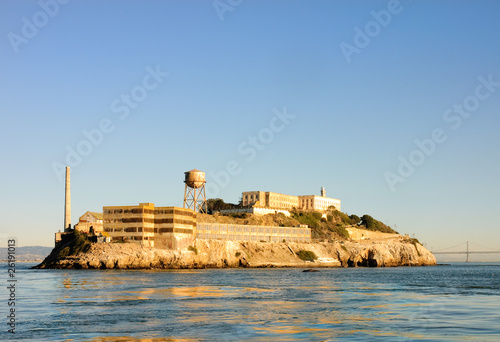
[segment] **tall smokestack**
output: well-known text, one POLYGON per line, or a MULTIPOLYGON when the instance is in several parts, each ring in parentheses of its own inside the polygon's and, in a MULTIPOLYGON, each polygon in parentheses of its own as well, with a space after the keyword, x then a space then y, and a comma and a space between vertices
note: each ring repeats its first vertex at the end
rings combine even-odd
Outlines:
POLYGON ((70 183, 70 167, 66 167, 66 173, 65 194, 65 212, 64 227, 65 231, 71 228, 71 204, 70 183))

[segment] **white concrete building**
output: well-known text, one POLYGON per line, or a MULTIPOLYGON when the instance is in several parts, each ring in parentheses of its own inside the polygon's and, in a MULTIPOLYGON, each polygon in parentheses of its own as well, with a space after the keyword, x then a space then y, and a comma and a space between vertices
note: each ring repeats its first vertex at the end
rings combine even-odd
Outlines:
MULTIPOLYGON (((242 203, 244 207, 265 208, 277 210, 290 210, 295 208, 305 210, 326 211, 329 207, 334 206, 337 210, 341 211, 341 200, 332 198, 326 197, 326 191, 324 187, 321 188, 321 196, 313 195, 298 196, 288 195, 270 192, 258 191, 242 192, 242 203)), ((269 212, 262 212, 262 214, 271 213, 269 212)), ((256 211, 255 214, 259 214, 256 211)))

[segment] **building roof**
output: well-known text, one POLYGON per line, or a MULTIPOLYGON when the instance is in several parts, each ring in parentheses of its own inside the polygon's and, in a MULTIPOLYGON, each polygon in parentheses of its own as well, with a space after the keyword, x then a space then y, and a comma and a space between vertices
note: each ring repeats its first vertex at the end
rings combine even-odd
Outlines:
POLYGON ((98 219, 103 220, 103 213, 101 212, 88 212, 94 216, 98 219))
POLYGON ((93 212, 87 211, 87 212, 80 217, 80 218, 86 215, 87 213, 93 216, 97 219, 99 220, 103 220, 103 213, 97 212, 93 212))

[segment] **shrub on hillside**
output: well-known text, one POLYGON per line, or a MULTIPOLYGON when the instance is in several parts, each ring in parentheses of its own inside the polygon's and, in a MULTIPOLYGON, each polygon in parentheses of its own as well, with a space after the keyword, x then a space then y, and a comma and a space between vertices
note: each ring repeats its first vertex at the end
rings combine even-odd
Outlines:
POLYGON ((314 218, 314 219, 319 220, 321 220, 322 216, 322 213, 318 212, 314 211, 316 212, 313 212, 311 213, 314 218))
POLYGON ((71 249, 70 253, 71 255, 75 255, 81 252, 85 253, 89 250, 91 245, 90 241, 88 241, 87 236, 87 234, 79 232, 78 230, 74 230, 74 243, 71 249))
POLYGON ((348 225, 351 224, 351 219, 346 213, 340 212, 339 211, 339 215, 341 219, 341 220, 343 223, 348 225))
POLYGON ((233 209, 241 207, 240 205, 229 203, 224 202, 221 198, 211 198, 207 200, 206 205, 207 212, 211 214, 217 211, 228 209, 233 209))
POLYGON ((300 222, 302 224, 306 224, 311 228, 318 228, 320 225, 322 214, 318 212, 294 212, 293 214, 293 218, 300 222))
POLYGON ((351 224, 356 225, 357 225, 361 222, 361 218, 358 216, 353 214, 349 216, 351 220, 351 224))
POLYGON ((338 235, 343 238, 348 239, 350 238, 350 236, 344 225, 340 224, 337 224, 333 229, 332 231, 338 235))
POLYGON ((361 221, 361 225, 364 225, 368 230, 384 232, 385 233, 396 233, 392 228, 377 220, 370 216, 371 215, 366 215, 366 214, 362 216, 361 221))
POLYGON ((297 254, 297 255, 301 260, 308 261, 313 261, 317 259, 317 257, 313 251, 300 250, 297 254))

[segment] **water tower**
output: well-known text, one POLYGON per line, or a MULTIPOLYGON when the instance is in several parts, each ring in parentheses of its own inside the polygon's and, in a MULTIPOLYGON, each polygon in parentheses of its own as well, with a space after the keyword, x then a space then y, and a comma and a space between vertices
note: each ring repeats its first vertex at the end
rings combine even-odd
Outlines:
POLYGON ((207 211, 206 197, 205 186, 205 173, 199 170, 193 169, 193 170, 185 172, 185 186, 184 203, 183 207, 194 210, 195 212, 206 213, 207 211))

